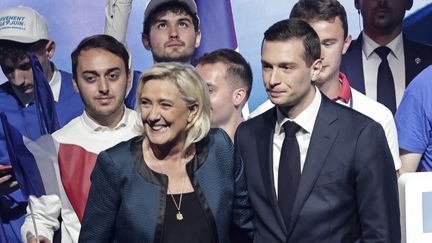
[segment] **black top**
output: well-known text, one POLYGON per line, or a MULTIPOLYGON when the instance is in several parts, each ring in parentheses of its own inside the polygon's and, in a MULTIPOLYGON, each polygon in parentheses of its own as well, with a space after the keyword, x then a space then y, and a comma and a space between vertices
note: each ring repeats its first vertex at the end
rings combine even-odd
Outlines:
MULTIPOLYGON (((183 220, 177 220, 177 215, 178 211, 174 203, 170 194, 166 194, 166 207, 162 238, 162 243, 209 243, 213 242, 212 237, 212 232, 210 228, 209 223, 194 191, 189 193, 183 193, 180 211, 183 216, 183 220)), ((173 194, 175 200, 178 206, 180 198, 180 194, 173 194)))

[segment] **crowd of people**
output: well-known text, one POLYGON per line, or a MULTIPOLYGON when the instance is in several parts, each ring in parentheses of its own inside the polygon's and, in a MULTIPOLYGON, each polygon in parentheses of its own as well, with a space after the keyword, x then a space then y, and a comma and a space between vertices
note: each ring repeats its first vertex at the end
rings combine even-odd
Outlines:
MULTIPOLYGON (((432 170, 432 86, 428 83, 432 73, 432 47, 410 40, 402 32, 404 13, 412 7, 413 0, 353 0, 362 18, 364 29, 355 41, 349 33, 346 11, 337 0, 299 0, 290 11, 289 18, 274 23, 263 34, 261 48, 262 82, 269 98, 246 118, 241 114, 251 92, 253 79, 250 65, 240 53, 230 49, 213 50, 193 61, 193 55, 201 40, 200 19, 195 0, 150 0, 145 7, 142 37, 143 46, 152 53, 154 65, 146 70, 131 70, 131 56, 124 42, 132 0, 109 0, 106 7, 105 33, 84 38, 71 54, 72 73, 57 69, 51 60, 56 50, 55 40, 49 39, 47 22, 36 10, 22 6, 0 10, 0 19, 5 20, 0 28, 0 64, 7 81, 0 86, 0 113, 4 113, 12 126, 25 137, 35 141, 47 132, 41 125, 41 97, 35 92, 41 80, 49 85, 47 98, 52 105, 56 127, 50 136, 58 143, 76 145, 98 156, 85 162, 92 172, 88 175, 76 177, 88 182, 88 187, 78 188, 86 210, 78 211, 68 187, 59 185, 59 193, 25 197, 12 166, 4 124, 0 123, 0 239, 9 242, 203 242, 342 242, 401 242, 401 232, 397 179, 403 173, 432 170)), ((73 164, 82 157, 70 156, 68 163, 73 164)), ((61 171, 55 170, 56 177, 61 178, 61 171)), ((262 85, 256 78, 254 85, 262 85)))

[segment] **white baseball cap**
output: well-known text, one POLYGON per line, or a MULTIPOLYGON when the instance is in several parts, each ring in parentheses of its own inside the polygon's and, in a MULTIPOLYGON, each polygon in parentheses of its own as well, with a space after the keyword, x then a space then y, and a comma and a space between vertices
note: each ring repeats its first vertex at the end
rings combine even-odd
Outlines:
POLYGON ((144 21, 146 21, 149 15, 159 6, 164 3, 171 2, 178 2, 185 3, 193 14, 197 14, 198 10, 197 11, 197 6, 194 0, 149 0, 147 3, 146 8, 144 14, 144 21))
POLYGON ((23 43, 32 43, 44 39, 48 39, 48 27, 46 22, 44 18, 37 12, 33 9, 28 7, 18 6, 18 7, 3 9, 0 10, 0 40, 8 40, 23 43))

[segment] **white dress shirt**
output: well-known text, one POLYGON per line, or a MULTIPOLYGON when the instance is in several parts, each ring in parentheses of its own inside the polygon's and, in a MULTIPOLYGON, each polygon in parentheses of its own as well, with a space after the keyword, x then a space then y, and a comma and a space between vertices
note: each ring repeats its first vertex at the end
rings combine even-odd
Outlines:
POLYGON ((285 137, 282 125, 287 121, 293 121, 298 124, 301 128, 296 134, 296 138, 298 142, 299 146, 300 153, 301 171, 303 170, 304 165, 313 129, 318 112, 321 102, 321 94, 319 90, 315 87, 315 96, 311 104, 294 119, 290 119, 283 116, 281 112, 277 108, 277 121, 275 125, 275 132, 273 138, 273 169, 274 183, 276 194, 278 196, 278 179, 279 163, 283 141, 285 137))
MULTIPOLYGON (((380 45, 374 41, 370 38, 363 32, 362 54, 363 70, 365 87, 365 91, 366 95, 374 100, 377 100, 377 82, 378 68, 381 62, 381 58, 373 51, 380 45)), ((405 61, 403 45, 403 37, 401 32, 396 38, 386 45, 391 51, 387 57, 389 64, 393 77, 395 85, 395 89, 396 105, 398 107, 402 99, 403 94, 405 89, 405 61)))
MULTIPOLYGON (((57 142, 65 144, 75 144, 84 148, 88 151, 96 154, 121 142, 142 134, 142 123, 138 115, 135 111, 126 108, 123 116, 120 122, 113 128, 102 126, 93 121, 85 112, 80 116, 72 120, 61 129, 52 134, 53 137, 57 142)), ((53 233, 60 228, 59 215, 62 217, 61 228, 62 243, 78 242, 78 239, 81 226, 78 217, 72 207, 64 188, 60 186, 60 196, 55 194, 47 195, 38 198, 30 195, 29 202, 32 205, 34 217, 37 225, 38 234, 46 237, 52 241, 53 233)), ((23 225, 21 231, 23 241, 26 242, 26 236, 28 232, 35 234, 29 207, 27 207, 27 214, 23 225)), ((59 181, 61 181, 60 175, 56 175, 59 181)))

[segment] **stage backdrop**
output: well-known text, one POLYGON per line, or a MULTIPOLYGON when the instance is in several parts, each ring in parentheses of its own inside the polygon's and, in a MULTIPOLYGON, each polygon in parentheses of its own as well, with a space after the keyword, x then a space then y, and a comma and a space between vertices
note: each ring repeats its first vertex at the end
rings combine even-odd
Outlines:
MULTIPOLYGON (((0 0, 0 8, 22 5, 32 7, 42 14, 47 19, 50 30, 51 38, 57 42, 57 48, 53 60, 60 69, 70 71, 70 53, 79 42, 83 38, 93 34, 102 33, 103 29, 105 0, 88 1, 84 0, 0 0)), ((264 31, 274 22, 287 18, 292 7, 296 1, 278 0, 232 0, 231 2, 237 40, 240 52, 251 64, 254 77, 254 84, 249 103, 251 111, 266 99, 261 77, 260 56, 260 46, 264 31)), ((151 54, 142 47, 141 38, 143 16, 146 0, 134 0, 128 29, 127 42, 133 56, 134 70, 144 70, 152 64, 151 54)), ((361 30, 359 17, 353 5, 354 0, 341 0, 347 10, 350 32, 355 39, 361 30)), ((415 0, 414 5, 409 14, 428 4, 431 0, 415 0)), ((6 79, 0 74, 0 84, 6 79)))

